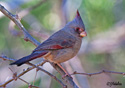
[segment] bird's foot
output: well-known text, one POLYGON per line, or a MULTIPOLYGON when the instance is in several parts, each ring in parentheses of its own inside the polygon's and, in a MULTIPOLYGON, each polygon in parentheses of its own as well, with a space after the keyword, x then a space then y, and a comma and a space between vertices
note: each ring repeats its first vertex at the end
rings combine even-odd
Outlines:
POLYGON ((63 79, 67 76, 71 78, 72 78, 70 74, 58 63, 56 63, 65 73, 66 74, 62 76, 62 80, 63 79))

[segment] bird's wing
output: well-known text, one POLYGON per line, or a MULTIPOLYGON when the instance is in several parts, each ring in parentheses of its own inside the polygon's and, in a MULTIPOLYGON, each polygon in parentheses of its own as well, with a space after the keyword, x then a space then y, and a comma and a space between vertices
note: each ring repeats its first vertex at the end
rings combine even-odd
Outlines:
POLYGON ((71 35, 67 35, 66 33, 62 33, 62 31, 60 35, 58 34, 57 36, 56 34, 52 36, 48 39, 45 41, 34 50, 33 52, 41 50, 55 50, 67 48, 72 48, 76 41, 76 38, 75 37, 71 35))

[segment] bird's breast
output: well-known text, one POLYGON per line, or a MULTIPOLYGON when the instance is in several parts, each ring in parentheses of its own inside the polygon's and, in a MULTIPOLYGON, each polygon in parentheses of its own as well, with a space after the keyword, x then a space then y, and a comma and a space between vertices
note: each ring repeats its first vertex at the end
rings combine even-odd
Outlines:
POLYGON ((74 54, 75 56, 77 54, 80 49, 82 41, 81 39, 77 39, 75 43, 73 48, 74 54))
POLYGON ((49 61, 52 62, 57 63, 61 63, 66 61, 74 57, 78 52, 81 46, 81 40, 77 40, 73 46, 74 47, 62 49, 49 51, 45 56, 44 54, 44 58, 49 61))

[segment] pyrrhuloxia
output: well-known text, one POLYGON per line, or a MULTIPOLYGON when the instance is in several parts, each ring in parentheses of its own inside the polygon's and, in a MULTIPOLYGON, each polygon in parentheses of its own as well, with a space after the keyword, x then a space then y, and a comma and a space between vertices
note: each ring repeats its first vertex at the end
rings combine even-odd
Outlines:
POLYGON ((51 36, 45 41, 42 43, 34 50, 33 51, 30 55, 24 57, 12 63, 11 64, 11 65, 15 65, 19 66, 29 61, 33 60, 37 58, 42 57, 47 60, 51 62, 53 62, 60 66, 62 68, 60 64, 61 63, 66 61, 70 59, 75 56, 78 52, 80 48, 82 42, 82 38, 86 36, 88 34, 86 34, 84 25, 79 13, 77 9, 77 13, 74 19, 70 22, 65 25, 65 27, 55 33, 51 36))

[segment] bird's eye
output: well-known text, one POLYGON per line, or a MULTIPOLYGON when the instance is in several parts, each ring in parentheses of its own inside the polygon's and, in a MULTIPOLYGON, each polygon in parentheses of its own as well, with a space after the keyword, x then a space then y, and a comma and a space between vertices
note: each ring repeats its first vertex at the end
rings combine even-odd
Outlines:
POLYGON ((82 30, 78 27, 74 30, 76 30, 76 32, 80 33, 81 31, 82 30))
POLYGON ((78 26, 75 30, 78 32, 80 28, 78 26))

